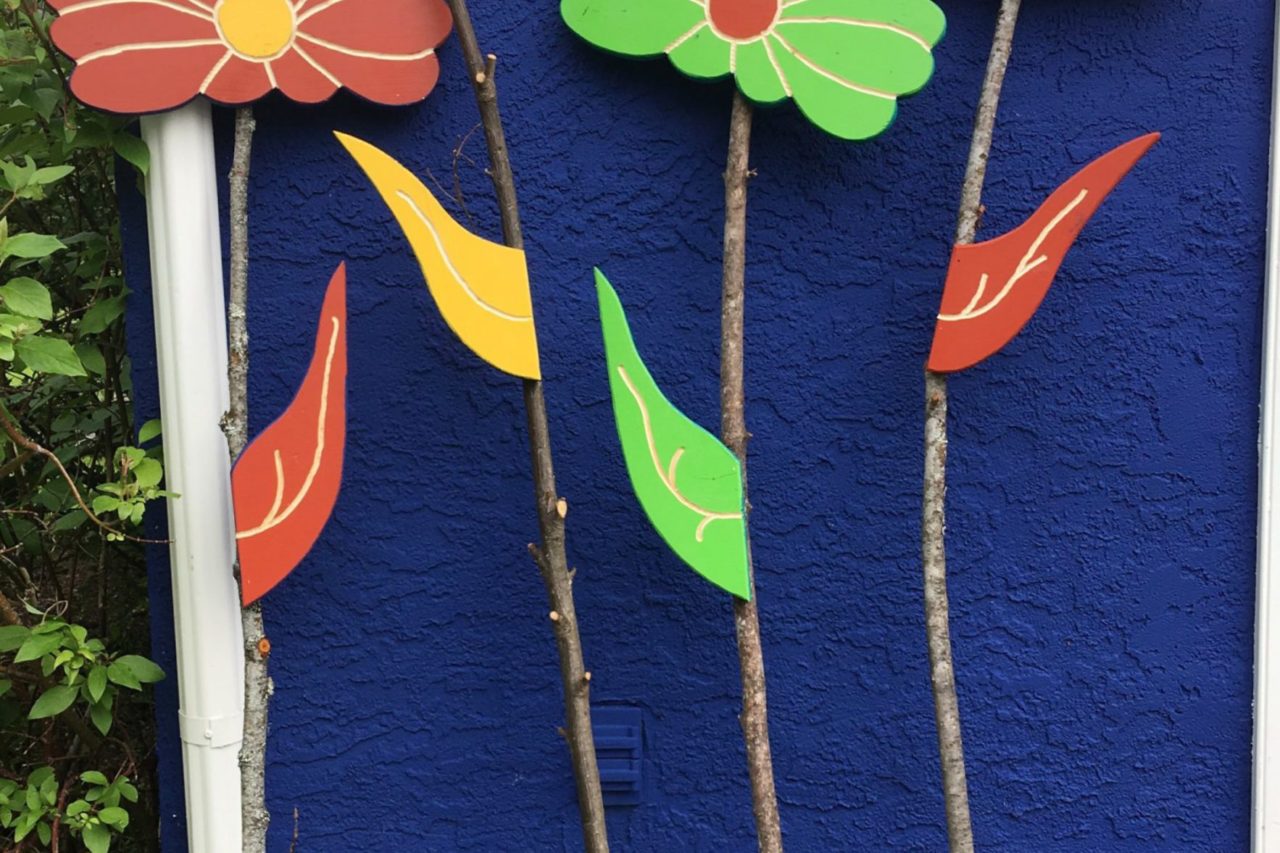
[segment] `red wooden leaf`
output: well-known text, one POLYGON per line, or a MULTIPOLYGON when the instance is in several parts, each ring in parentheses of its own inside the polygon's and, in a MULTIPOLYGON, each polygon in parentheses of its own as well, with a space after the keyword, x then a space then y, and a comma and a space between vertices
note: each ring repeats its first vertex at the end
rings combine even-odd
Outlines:
POLYGON ((344 263, 335 271, 324 300, 311 364, 298 392, 286 411, 248 446, 234 466, 232 481, 243 602, 246 606, 262 597, 284 579, 306 556, 330 517, 340 489, 346 430, 345 392, 347 368, 346 305, 346 272, 344 263))
POLYGON ((1130 141, 1089 164, 1059 188, 1027 222, 1007 234, 987 242, 954 247, 928 367, 935 372, 953 372, 969 368, 1002 349, 1026 325, 1041 304, 1067 254, 1085 225, 1120 181, 1161 137, 1157 132, 1130 141))

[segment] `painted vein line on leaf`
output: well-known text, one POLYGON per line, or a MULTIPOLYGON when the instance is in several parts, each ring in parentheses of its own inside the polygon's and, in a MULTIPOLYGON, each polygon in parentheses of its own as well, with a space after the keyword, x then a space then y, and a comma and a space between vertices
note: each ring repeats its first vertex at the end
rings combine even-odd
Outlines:
POLYGON ((458 285, 479 307, 504 320, 523 323, 532 322, 532 316, 512 315, 489 304, 479 297, 464 279, 453 263, 435 226, 418 205, 406 192, 397 189, 396 196, 405 202, 428 230, 445 265, 458 285))
POLYGON ((283 502, 285 482, 285 477, 283 469, 283 461, 281 452, 276 448, 273 455, 277 481, 276 484, 276 491, 272 506, 267 515, 263 523, 265 524, 275 519, 283 502))
POLYGON ((255 528, 237 533, 237 540, 249 538, 268 531, 280 525, 295 512, 309 493, 320 470, 326 442, 326 426, 333 361, 336 352, 342 322, 336 317, 331 317, 332 329, 330 341, 326 357, 316 431, 316 446, 310 468, 298 493, 282 513, 279 512, 285 486, 281 452, 277 449, 274 454, 277 478, 277 489, 275 501, 266 518, 255 528))
POLYGON ((707 509, 692 502, 681 493, 676 483, 676 472, 679 460, 684 455, 684 448, 678 449, 673 455, 668 467, 665 471, 658 452, 648 409, 624 366, 618 364, 617 371, 640 411, 651 460, 662 483, 679 503, 702 517, 695 533, 695 540, 702 543, 706 527, 714 520, 742 520, 742 513, 718 513, 707 509))
POLYGON ((773 35, 786 50, 801 63, 816 73, 850 90, 875 97, 896 102, 897 96, 891 93, 859 84, 841 77, 823 68, 797 49, 779 32, 775 31, 773 35))
POLYGON ((939 321, 954 322, 975 319, 993 310, 1002 303, 1019 281, 1049 260, 1048 256, 1039 254, 1040 250, 1047 239, 1070 214, 1085 201, 1090 192, 1086 189, 1080 191, 1073 201, 1063 208, 1040 233, 1020 262, 1014 272, 999 293, 987 304, 978 307, 989 283, 989 275, 984 273, 981 277, 977 291, 966 307, 959 314, 938 314, 939 321))
POLYGON ((435 49, 431 48, 411 54, 392 54, 348 48, 302 32, 297 32, 296 37, 312 44, 347 56, 385 61, 413 61, 422 59, 435 54, 435 49))
POLYGON ((932 47, 927 40, 916 33, 899 25, 863 19, 831 17, 797 17, 793 18, 784 18, 779 21, 778 25, 805 24, 833 24, 880 30, 891 32, 909 39, 917 44, 927 52, 931 53, 932 47))

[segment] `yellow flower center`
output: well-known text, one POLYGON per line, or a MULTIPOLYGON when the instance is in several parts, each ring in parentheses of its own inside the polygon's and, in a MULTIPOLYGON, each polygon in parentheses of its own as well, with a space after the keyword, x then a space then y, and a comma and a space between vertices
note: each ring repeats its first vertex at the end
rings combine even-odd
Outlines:
POLYGON ((237 53, 246 58, 261 60, 273 58, 286 49, 294 38, 296 21, 293 5, 287 0, 220 0, 215 10, 216 23, 223 40, 237 53))

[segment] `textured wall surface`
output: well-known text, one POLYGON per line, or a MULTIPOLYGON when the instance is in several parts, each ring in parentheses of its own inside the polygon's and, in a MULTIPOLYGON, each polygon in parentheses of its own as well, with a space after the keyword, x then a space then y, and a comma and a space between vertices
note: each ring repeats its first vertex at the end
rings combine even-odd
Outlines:
MULTIPOLYGON (((1243 851, 1248 835, 1256 434, 1272 3, 1261 0, 1051 0, 1025 4, 988 183, 986 236, 1013 227, 1083 162, 1146 130, 1167 134, 1091 223, 1036 320, 1003 354, 954 381, 950 545, 955 638, 977 840, 988 851, 1243 851)), ((323 287, 341 259, 350 262, 351 419, 344 496, 316 552, 265 604, 276 687, 270 744, 271 850, 285 851, 298 808, 300 851, 569 851, 581 849, 545 595, 523 546, 535 535, 519 388, 465 352, 435 312, 396 224, 328 131, 364 136, 451 189, 454 169, 478 231, 498 235, 480 134, 453 156, 478 119, 457 49, 448 43, 441 86, 423 107, 392 112, 343 96, 323 110, 263 103, 253 171, 252 420, 259 430, 286 404, 305 369, 323 287)), ((779 791, 789 851, 943 850, 944 835, 922 619, 918 547, 923 363, 937 306, 971 121, 997 4, 944 0, 952 30, 937 51, 938 76, 879 141, 852 146, 822 136, 786 106, 759 114, 753 160, 747 341, 753 518, 779 791)), ((689 83, 665 63, 633 63, 594 53, 560 25, 554 0, 474 0, 481 42, 502 56, 499 79, 526 224, 561 488, 570 502, 569 546, 596 700, 644 708, 647 746, 644 804, 610 812, 616 851, 751 851, 754 837, 736 713, 739 698, 730 601, 669 557, 631 497, 612 424, 590 268, 602 264, 630 310, 638 345, 673 401, 705 425, 717 425, 718 269, 729 86, 689 83)), ((155 411, 143 221, 135 198, 130 221, 135 361, 143 407, 155 411)), ((173 683, 160 692, 167 851, 184 850, 173 683)), ((166 564, 153 560, 157 657, 170 665, 166 564)))

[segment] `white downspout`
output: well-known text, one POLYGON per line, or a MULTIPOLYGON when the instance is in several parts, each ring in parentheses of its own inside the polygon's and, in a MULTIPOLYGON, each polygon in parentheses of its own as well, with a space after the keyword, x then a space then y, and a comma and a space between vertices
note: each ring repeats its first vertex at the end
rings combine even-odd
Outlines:
POLYGON ((1280 87, 1274 77, 1280 70, 1280 7, 1278 3, 1275 54, 1273 60, 1272 118, 1267 245, 1267 261, 1261 401, 1259 496, 1257 542, 1258 553, 1257 564, 1255 646, 1254 756, 1253 777, 1252 841, 1253 853, 1280 853, 1280 648, 1274 648, 1273 631, 1280 638, 1280 445, 1280 87))
POLYGON ((199 100, 180 109, 142 119, 142 134, 150 149, 147 201, 160 394, 167 487, 181 496, 168 502, 172 580, 189 847, 191 853, 234 853, 241 850, 241 822, 239 752, 243 727, 243 657, 239 599, 233 576, 234 538, 228 446, 219 424, 228 406, 226 317, 212 121, 209 103, 199 100))

